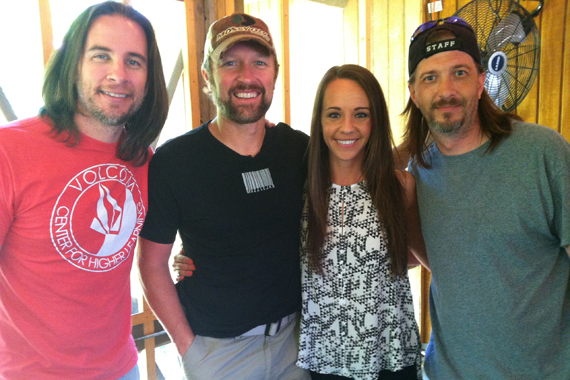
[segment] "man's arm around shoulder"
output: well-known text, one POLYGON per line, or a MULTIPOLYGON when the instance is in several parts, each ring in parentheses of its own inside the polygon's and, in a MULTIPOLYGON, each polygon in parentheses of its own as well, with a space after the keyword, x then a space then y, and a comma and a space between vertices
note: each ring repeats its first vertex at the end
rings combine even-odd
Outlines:
POLYGON ((408 163, 411 157, 411 156, 410 152, 406 149, 405 150, 404 144, 401 144, 396 147, 393 147, 392 151, 395 167, 395 169, 400 170, 404 170, 408 167, 408 163))
POLYGON ((139 237, 137 249, 137 261, 139 269, 139 274, 144 294, 151 308, 164 327, 176 346, 180 356, 184 355, 194 340, 194 335, 188 323, 177 293, 169 271, 168 261, 170 256, 173 244, 161 244, 139 237))
POLYGON ((408 263, 413 265, 421 264, 427 269, 431 271, 424 240, 422 235, 421 224, 417 201, 415 180, 412 174, 404 170, 397 170, 396 173, 404 191, 405 201, 405 205, 408 227, 408 263))

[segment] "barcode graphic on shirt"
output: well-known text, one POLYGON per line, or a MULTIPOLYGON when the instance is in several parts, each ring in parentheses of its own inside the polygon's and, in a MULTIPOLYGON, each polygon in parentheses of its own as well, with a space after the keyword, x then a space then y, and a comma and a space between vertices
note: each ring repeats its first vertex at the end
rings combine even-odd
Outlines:
POLYGON ((268 168, 257 171, 242 173, 242 175, 245 187, 247 193, 252 193, 267 190, 275 187, 272 179, 271 174, 268 168))

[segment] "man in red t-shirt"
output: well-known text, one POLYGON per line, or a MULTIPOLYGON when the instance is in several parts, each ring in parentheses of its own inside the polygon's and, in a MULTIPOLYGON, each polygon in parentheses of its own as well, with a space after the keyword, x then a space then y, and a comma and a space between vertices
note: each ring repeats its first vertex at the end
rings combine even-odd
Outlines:
POLYGON ((156 39, 150 22, 133 8, 114 2, 106 2, 89 7, 72 24, 60 49, 55 52, 48 63, 43 90, 45 105, 37 117, 17 121, 0 129, 0 379, 106 379, 138 379, 137 352, 131 333, 130 273, 136 241, 147 211, 147 170, 151 152, 149 145, 159 134, 167 115, 168 99, 156 39))

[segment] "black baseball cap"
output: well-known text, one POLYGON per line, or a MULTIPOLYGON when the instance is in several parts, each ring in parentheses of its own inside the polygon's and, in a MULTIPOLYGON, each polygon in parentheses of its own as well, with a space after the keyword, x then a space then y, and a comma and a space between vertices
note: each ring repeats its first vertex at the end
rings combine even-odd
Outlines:
POLYGON ((419 26, 414 33, 411 39, 409 50, 409 58, 408 67, 410 77, 420 62, 420 61, 433 55, 446 51, 458 50, 469 54, 477 63, 481 64, 481 56, 480 51, 475 33, 473 29, 464 19, 457 17, 449 17, 442 19, 429 21, 419 26), (438 30, 449 30, 455 37, 453 38, 430 43, 428 45, 427 41, 430 35, 438 30))

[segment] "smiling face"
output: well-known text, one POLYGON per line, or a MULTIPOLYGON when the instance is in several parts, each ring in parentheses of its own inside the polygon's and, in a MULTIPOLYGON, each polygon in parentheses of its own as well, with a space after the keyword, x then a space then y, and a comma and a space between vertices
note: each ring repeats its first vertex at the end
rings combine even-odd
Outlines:
POLYGON ((447 135, 453 135, 477 127, 479 122, 478 115, 478 102, 484 88, 485 73, 479 73, 476 64, 471 56, 461 51, 454 50, 436 54, 421 61, 416 68, 414 83, 409 85, 411 99, 421 111, 433 133, 447 135))
POLYGON ((217 107, 218 115, 239 124, 249 124, 259 121, 265 114, 271 105, 276 78, 275 58, 257 44, 248 42, 238 42, 224 52, 219 62, 214 62, 210 79, 204 70, 203 72, 212 92, 212 98, 217 107))
POLYGON ((369 100, 365 92, 357 82, 349 79, 334 79, 327 87, 324 93, 321 120, 323 131, 323 138, 329 149, 329 155, 332 172, 348 168, 361 171, 364 150, 371 133, 371 114, 369 100))
POLYGON ((118 15, 104 15, 94 21, 89 30, 79 65, 77 86, 79 114, 75 117, 80 128, 86 123, 111 126, 122 126, 140 107, 144 99, 147 76, 147 43, 144 31, 136 22, 118 15))

